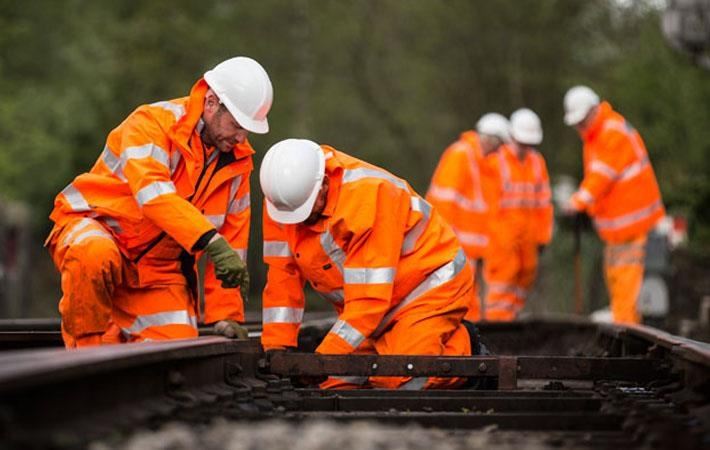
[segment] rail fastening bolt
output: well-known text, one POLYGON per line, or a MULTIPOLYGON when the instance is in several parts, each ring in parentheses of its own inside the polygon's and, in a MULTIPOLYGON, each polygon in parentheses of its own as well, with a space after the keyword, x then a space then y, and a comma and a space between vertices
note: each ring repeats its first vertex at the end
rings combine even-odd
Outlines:
POLYGON ((373 369, 371 370, 376 370, 378 368, 378 364, 377 363, 373 363, 371 367, 373 369))
POLYGON ((485 362, 481 362, 478 367, 479 372, 483 372, 482 373, 487 371, 487 364, 486 366, 485 362))
POLYGON ((406 367, 408 371, 409 370, 413 370, 414 366, 412 363, 408 363, 406 367))

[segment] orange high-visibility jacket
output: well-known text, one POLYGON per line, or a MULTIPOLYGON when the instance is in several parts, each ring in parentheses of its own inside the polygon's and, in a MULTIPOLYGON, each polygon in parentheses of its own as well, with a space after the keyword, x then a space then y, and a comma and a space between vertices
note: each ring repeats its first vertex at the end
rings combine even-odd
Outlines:
POLYGON ((338 320, 318 348, 320 353, 335 354, 350 353, 367 338, 377 338, 392 321, 409 312, 438 308, 427 303, 426 293, 459 276, 469 276, 468 284, 472 287, 472 274, 464 253, 451 229, 431 206, 404 181, 386 171, 326 146, 322 146, 326 156, 326 173, 330 179, 328 196, 322 219, 312 225, 299 224, 285 225, 273 222, 264 208, 264 258, 269 267, 266 286, 263 295, 263 321, 262 344, 266 348, 295 346, 304 308, 303 284, 308 281, 314 289, 334 305, 339 315, 338 320))
MULTIPOLYGON (((253 168, 252 157, 254 151, 248 142, 235 146, 233 152, 223 154, 217 149, 205 149, 200 138, 204 100, 208 87, 204 80, 200 79, 187 97, 140 106, 109 134, 103 151, 91 170, 75 178, 55 199, 55 206, 50 217, 56 224, 46 243, 51 243, 63 226, 73 218, 82 216, 95 218, 113 235, 126 261, 124 278, 129 286, 137 288, 163 284, 186 284, 186 280, 180 269, 180 255, 184 250, 193 254, 193 247, 201 236, 210 230, 217 229, 231 245, 245 256, 248 242, 250 211, 249 175, 253 168)), ((243 304, 238 289, 223 289, 215 277, 213 265, 208 261, 205 283, 206 303, 204 320, 208 323, 223 319, 243 320, 243 304)))
POLYGON ((487 197, 489 193, 487 172, 480 167, 486 163, 476 131, 465 131, 460 138, 445 150, 434 173, 426 198, 449 223, 470 259, 479 259, 484 257, 488 242, 488 216, 489 210, 487 197))
POLYGON ((647 233, 665 214, 659 187, 644 143, 638 132, 629 125, 621 115, 614 111, 608 102, 602 102, 595 118, 583 135, 584 145, 584 178, 579 189, 572 197, 573 204, 578 210, 587 212, 594 220, 595 227, 603 240, 617 243, 627 241, 647 233))
POLYGON ((553 211, 548 171, 543 156, 536 150, 528 149, 522 162, 518 157, 514 149, 508 145, 503 145, 495 152, 486 157, 487 170, 497 178, 496 188, 492 196, 495 200, 491 201, 490 230, 492 240, 499 244, 520 240, 545 246, 551 241, 553 228, 553 211))

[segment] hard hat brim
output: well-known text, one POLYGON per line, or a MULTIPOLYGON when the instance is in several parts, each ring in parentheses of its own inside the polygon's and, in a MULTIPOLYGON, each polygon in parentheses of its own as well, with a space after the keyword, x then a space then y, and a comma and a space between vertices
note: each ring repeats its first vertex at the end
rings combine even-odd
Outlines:
POLYGON ((564 119, 564 123, 568 126, 573 126, 579 124, 587 115, 588 111, 576 110, 578 111, 571 111, 565 114, 564 119))
POLYGON ((322 186, 322 182, 316 184, 313 190, 306 201, 299 207, 294 210, 280 210, 267 199, 265 201, 268 213, 271 219, 278 223, 287 224, 296 224, 304 222, 310 215, 321 188, 322 186))
POLYGON ((542 134, 538 133, 523 133, 519 132, 512 135, 513 139, 521 144, 530 145, 538 145, 542 143, 543 138, 542 134))
POLYGON ((240 126, 250 132, 257 134, 264 134, 268 133, 269 129, 268 121, 266 117, 261 120, 255 120, 250 118, 233 105, 227 98, 221 98, 218 93, 218 96, 227 109, 240 126))

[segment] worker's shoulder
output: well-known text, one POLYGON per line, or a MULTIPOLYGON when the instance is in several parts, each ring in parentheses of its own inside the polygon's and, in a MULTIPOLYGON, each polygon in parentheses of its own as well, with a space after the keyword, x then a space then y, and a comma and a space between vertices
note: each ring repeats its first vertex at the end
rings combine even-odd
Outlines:
POLYGON ((177 98, 177 99, 158 101, 141 105, 135 110, 133 114, 140 115, 145 114, 150 116, 159 122, 163 123, 165 122, 174 123, 181 119, 185 114, 188 97, 177 98))

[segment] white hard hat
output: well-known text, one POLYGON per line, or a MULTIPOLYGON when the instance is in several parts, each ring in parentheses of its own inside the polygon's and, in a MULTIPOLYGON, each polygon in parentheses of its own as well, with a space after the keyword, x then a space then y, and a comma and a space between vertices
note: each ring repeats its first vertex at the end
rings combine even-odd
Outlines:
POLYGON ((564 123, 569 126, 573 126, 583 121, 592 108, 600 103, 600 98, 593 90, 586 86, 581 85, 570 88, 564 96, 564 111, 565 109, 564 123))
POLYGON ((243 128, 251 132, 262 134, 267 133, 269 129, 267 115, 271 107, 273 98, 273 88, 267 73, 259 63, 249 57, 235 57, 222 62, 204 74, 204 78, 207 83, 234 118, 243 128))
POLYGON ((513 139, 522 144, 533 145, 537 145, 541 143, 543 138, 543 132, 540 119, 533 111, 527 108, 521 108, 512 113, 510 120, 510 132, 513 139))
POLYGON ((305 221, 311 213, 323 181, 325 170, 325 155, 318 144, 309 140, 299 139, 286 139, 275 144, 268 150, 263 159, 260 170, 260 184, 265 197, 268 215, 276 222, 287 224, 293 224, 305 221))
POLYGON ((499 138, 504 141, 509 141, 510 139, 509 130, 510 124, 507 118, 500 114, 496 113, 485 113, 479 120, 476 125, 476 129, 479 134, 494 136, 499 138))

